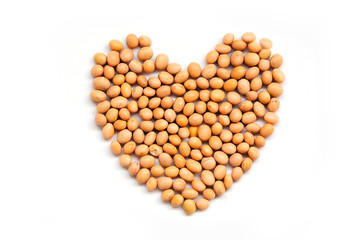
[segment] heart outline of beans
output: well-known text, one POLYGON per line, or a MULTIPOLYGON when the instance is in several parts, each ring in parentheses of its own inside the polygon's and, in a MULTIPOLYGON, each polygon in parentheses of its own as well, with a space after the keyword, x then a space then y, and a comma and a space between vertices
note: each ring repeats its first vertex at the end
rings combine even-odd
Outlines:
POLYGON ((283 93, 282 83, 286 77, 279 68, 284 61, 280 54, 271 54, 272 41, 264 38, 257 42, 254 34, 249 32, 242 35, 241 39, 235 40, 234 34, 225 34, 223 41, 207 54, 206 59, 207 65, 202 69, 198 63, 191 62, 186 70, 181 70, 180 64, 170 63, 167 54, 158 54, 153 63, 153 52, 150 38, 146 36, 137 37, 133 34, 129 34, 126 39, 127 49, 120 40, 110 40, 109 45, 111 50, 108 54, 98 53, 94 55, 95 66, 91 69, 94 89, 90 95, 92 100, 97 103, 96 123, 101 127, 105 139, 109 141, 117 132, 117 139, 111 142, 111 150, 115 155, 119 155, 120 164, 141 184, 145 184, 149 191, 153 191, 157 188, 162 191, 161 197, 165 201, 170 201, 173 207, 182 206, 186 213, 191 214, 198 209, 203 210, 208 208, 210 200, 221 195, 252 166, 252 162, 259 157, 259 149, 265 145, 265 138, 272 134, 279 119, 276 113, 280 104, 278 97, 283 93), (152 73, 158 71, 158 77, 148 77, 144 75, 152 73), (133 50, 139 47, 137 60, 133 50), (230 174, 227 166, 233 168, 230 174), (187 189, 187 183, 192 187, 187 189))

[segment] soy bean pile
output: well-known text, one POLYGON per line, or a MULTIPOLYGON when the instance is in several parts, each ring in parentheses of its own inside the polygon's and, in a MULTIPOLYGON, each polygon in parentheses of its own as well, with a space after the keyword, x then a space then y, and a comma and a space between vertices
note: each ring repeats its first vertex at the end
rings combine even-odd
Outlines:
POLYGON ((187 215, 208 208, 211 200, 221 195, 232 186, 233 182, 239 180, 259 156, 259 149, 265 145, 267 139, 274 131, 274 125, 280 120, 276 112, 280 105, 279 98, 283 92, 282 82, 286 79, 284 73, 279 69, 283 61, 282 55, 276 53, 271 56, 272 41, 263 37, 257 43, 255 34, 247 32, 238 39, 232 34, 226 34, 222 42, 206 55, 206 64, 203 68, 196 62, 189 63, 187 70, 182 70, 180 64, 170 63, 167 55, 162 53, 155 57, 151 45, 152 41, 149 37, 130 34, 126 37, 126 47, 120 40, 111 40, 109 44, 110 50, 108 54, 98 53, 94 55, 95 64, 91 69, 94 89, 90 95, 92 100, 97 103, 96 124, 101 127, 105 139, 117 138, 110 143, 111 150, 115 155, 119 155, 119 162, 140 184, 144 184, 149 191, 161 190, 161 198, 175 207, 182 206, 187 215))

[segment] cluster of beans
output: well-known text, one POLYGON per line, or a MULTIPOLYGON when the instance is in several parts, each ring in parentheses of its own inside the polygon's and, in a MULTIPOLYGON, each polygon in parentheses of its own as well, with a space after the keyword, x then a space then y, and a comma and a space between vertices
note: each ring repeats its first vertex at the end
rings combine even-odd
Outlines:
POLYGON ((158 54, 154 61, 150 38, 146 36, 137 37, 133 34, 128 35, 126 39, 127 49, 119 40, 110 40, 109 45, 111 50, 108 54, 96 53, 94 57, 95 65, 91 71, 94 78, 93 85, 95 89, 91 93, 91 99, 98 103, 95 121, 102 128, 104 139, 111 139, 117 132, 116 139, 110 143, 113 154, 120 155, 119 161, 139 183, 144 184, 150 192, 158 188, 162 191, 161 198, 175 207, 182 206, 187 215, 194 213, 197 208, 202 210, 208 208, 210 200, 221 195, 252 166, 252 162, 259 157, 259 149, 265 145, 265 138, 272 134, 279 119, 276 112, 280 105, 278 97, 284 92, 281 83, 286 79, 280 68, 284 58, 279 54, 271 55, 272 41, 264 38, 257 42, 254 34, 249 32, 242 35, 241 39, 235 40, 234 34, 225 34, 222 43, 216 45, 215 50, 209 52, 206 57, 207 65, 202 69, 198 63, 190 63, 185 72, 178 63, 169 63, 168 55, 158 54), (133 50, 139 47, 136 57, 133 50), (142 74, 151 74, 148 78, 142 74))

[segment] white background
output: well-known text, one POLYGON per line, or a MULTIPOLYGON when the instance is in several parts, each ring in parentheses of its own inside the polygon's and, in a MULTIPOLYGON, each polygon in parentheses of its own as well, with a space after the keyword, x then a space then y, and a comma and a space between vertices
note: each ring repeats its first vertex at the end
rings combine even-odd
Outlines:
POLYGON ((188 1, 138 1, 11 1, 1 3, 0 12, 1 27, 0 48, 0 107, 0 239, 201 239, 360 239, 361 211, 360 183, 361 177, 359 98, 361 44, 359 23, 361 19, 356 1, 188 1), (286 75, 279 113, 280 121, 251 170, 225 194, 212 202, 208 210, 187 216, 181 211, 161 202, 159 192, 149 193, 122 169, 94 122, 95 106, 89 98, 93 80, 89 73, 94 52, 107 51, 108 40, 115 38, 124 41, 127 34, 147 35, 152 38, 155 53, 167 52, 171 62, 179 62, 184 69, 190 61, 196 61, 205 64, 205 56, 222 38, 225 33, 232 32, 239 38, 246 31, 253 31, 259 37, 271 38, 274 44, 273 52, 280 52, 284 58, 283 70, 286 75))

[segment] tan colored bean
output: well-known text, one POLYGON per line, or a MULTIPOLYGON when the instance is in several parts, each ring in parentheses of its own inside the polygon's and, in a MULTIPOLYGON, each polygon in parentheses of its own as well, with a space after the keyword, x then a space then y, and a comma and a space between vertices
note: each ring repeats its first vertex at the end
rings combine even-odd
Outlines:
POLYGON ((242 154, 238 153, 234 153, 234 155, 233 153, 229 159, 229 162, 232 167, 236 167, 240 166, 241 162, 243 161, 243 157, 242 154))
POLYGON ((115 129, 119 131, 124 130, 126 127, 126 121, 120 120, 116 120, 113 124, 115 129))
POLYGON ((184 100, 187 102, 193 102, 197 100, 199 96, 199 92, 194 90, 193 90, 186 92, 184 95, 184 100))
MULTIPOLYGON (((116 71, 120 74, 118 75, 123 75, 124 77, 124 74, 128 73, 129 69, 129 68, 128 64, 124 63, 119 63, 116 68, 116 71)), ((116 84, 119 85, 121 84, 116 84)))
POLYGON ((214 175, 215 179, 220 180, 221 180, 225 177, 227 170, 226 166, 222 165, 219 165, 215 167, 214 171, 214 175))
POLYGON ((202 167, 200 163, 194 160, 190 159, 186 161, 186 166, 190 171, 194 173, 198 173, 202 171, 202 167))
POLYGON ((194 189, 199 192, 203 192, 206 188, 205 184, 199 179, 194 179, 196 180, 193 180, 191 184, 193 188, 194 189))
POLYGON ((186 200, 185 200, 183 204, 183 208, 186 214, 189 215, 193 214, 196 210, 196 205, 194 201, 195 200, 188 199, 186 200))
POLYGON ((230 52, 231 51, 231 47, 227 45, 220 43, 216 45, 216 50, 218 53, 225 54, 230 52))
POLYGON ((231 72, 231 78, 238 80, 245 76, 246 73, 246 69, 242 66, 236 66, 238 67, 234 67, 231 72))
POLYGON ((114 108, 112 108, 108 110, 105 116, 106 116, 108 122, 112 123, 116 121, 118 117, 118 110, 114 108))
POLYGON ((174 75, 180 72, 181 70, 181 66, 179 64, 175 63, 172 63, 168 65, 167 70, 170 74, 174 74, 174 75))
POLYGON ((212 172, 208 170, 203 170, 201 173, 201 179, 205 185, 210 186, 212 186, 215 182, 215 178, 212 172))
POLYGON ((123 152, 126 154, 132 154, 134 151, 136 147, 136 143, 133 141, 129 141, 131 142, 126 142, 128 143, 124 144, 123 148, 123 152))
POLYGON ((162 200, 165 201, 171 201, 174 196, 174 191, 171 189, 166 189, 168 190, 164 190, 161 195, 162 200))
POLYGON ((95 116, 95 121, 98 126, 103 127, 107 124, 107 119, 104 114, 100 114, 100 113, 95 116))
POLYGON ((266 141, 264 137, 262 136, 257 136, 255 139, 255 145, 259 148, 263 147, 265 145, 266 141))
POLYGON ((258 133, 260 131, 261 127, 258 123, 251 123, 246 126, 246 130, 251 133, 258 133))
POLYGON ((152 177, 150 177, 146 183, 146 187, 148 191, 154 191, 157 187, 157 182, 156 178, 152 177))
POLYGON ((249 148, 249 144, 245 142, 240 143, 237 147, 237 151, 242 154, 246 153, 247 151, 248 153, 249 148))
POLYGON ((243 175, 243 171, 241 167, 237 167, 233 168, 231 176, 232 176, 233 181, 236 181, 240 179, 243 175))
POLYGON ((276 113, 272 112, 267 112, 264 116, 264 118, 267 123, 274 124, 278 123, 279 119, 278 115, 276 113))
POLYGON ((217 62, 219 66, 219 67, 224 68, 228 67, 231 61, 230 57, 226 54, 221 54, 218 59, 218 62, 217 62))
POLYGON ((216 62, 218 60, 219 54, 217 51, 213 50, 209 52, 206 57, 206 61, 208 64, 212 64, 216 62))
POLYGON ((227 190, 231 188, 233 184, 233 179, 231 175, 227 174, 224 178, 224 185, 227 190))
POLYGON ((255 41, 256 37, 254 33, 251 32, 247 32, 242 35, 242 39, 244 42, 249 43, 255 41))
POLYGON ((155 69, 155 64, 152 60, 148 59, 150 60, 146 60, 143 64, 143 68, 146 73, 153 73, 155 69))
POLYGON ((186 183, 182 178, 179 178, 175 179, 175 180, 173 184, 173 189, 176 191, 182 192, 186 187, 186 183))
POLYGON ((278 68, 282 65, 283 61, 283 57, 280 54, 276 53, 278 54, 274 54, 271 58, 270 62, 272 67, 274 68, 278 68))
POLYGON ((106 63, 106 55, 103 53, 99 53, 101 52, 97 53, 94 56, 94 62, 97 64, 101 65, 105 65, 106 63))
POLYGON ((91 72, 92 76, 94 77, 98 77, 102 76, 104 71, 103 66, 99 65, 96 65, 92 67, 91 72))
POLYGON ((186 168, 181 168, 179 174, 180 177, 184 180, 189 182, 193 181, 194 177, 194 174, 186 168))
POLYGON ((177 154, 173 157, 174 163, 174 165, 179 168, 183 168, 185 165, 185 159, 182 155, 178 154, 177 154))
POLYGON ((198 197, 198 192, 196 190, 192 189, 188 188, 190 189, 184 189, 181 194, 182 194, 182 196, 186 199, 194 199, 198 197))
POLYGON ((129 167, 131 164, 132 160, 131 156, 127 154, 124 154, 119 157, 119 162, 122 167, 129 167))
POLYGON ((244 124, 248 124, 253 122, 257 120, 257 117, 254 112, 247 112, 243 114, 242 117, 242 123, 244 124))
POLYGON ((107 123, 107 125, 106 123, 102 130, 103 136, 106 140, 107 140, 113 137, 114 133, 114 128, 112 124, 111 123, 107 123))
POLYGON ((241 167, 243 172, 245 172, 249 170, 251 168, 252 164, 252 160, 249 158, 245 158, 242 162, 241 167))
POLYGON ((260 71, 258 67, 251 67, 246 71, 245 78, 249 80, 250 80, 258 76, 260 71))
POLYGON ((143 168, 139 170, 136 176, 136 178, 138 182, 138 183, 142 184, 147 182, 150 177, 150 172, 147 168, 143 168))
POLYGON ((259 94, 258 98, 261 103, 266 104, 270 102, 271 97, 269 93, 265 91, 260 91, 259 94))
POLYGON ((204 198, 200 198, 196 201, 196 205, 198 209, 203 210, 207 209, 209 207, 210 203, 210 201, 204 198))
POLYGON ((217 160, 217 163, 224 165, 226 165, 227 164, 229 159, 228 158, 227 154, 225 152, 221 151, 216 151, 214 154, 214 158, 216 162, 217 160))
POLYGON ((281 96, 283 92, 283 88, 281 84, 277 83, 272 83, 268 85, 267 90, 272 97, 277 97, 281 96))
POLYGON ((139 45, 143 47, 150 47, 152 42, 150 38, 147 36, 143 35, 139 37, 139 45))
POLYGON ((203 192, 203 196, 205 199, 210 200, 214 199, 216 195, 214 191, 212 189, 208 188, 209 189, 205 189, 203 192))
POLYGON ((188 71, 189 75, 193 78, 198 78, 200 76, 201 72, 201 68, 199 64, 195 62, 193 62, 188 65, 188 71))
POLYGON ((179 129, 178 134, 182 139, 185 139, 189 137, 190 133, 188 128, 187 127, 183 127, 179 129))
POLYGON ((217 72, 217 68, 215 64, 209 64, 207 65, 203 68, 202 73, 201 73, 204 78, 209 79, 210 79, 215 76, 216 72, 217 72))
POLYGON ((250 132, 246 132, 244 135, 244 142, 248 143, 249 147, 250 146, 254 145, 254 135, 251 133, 250 132))
POLYGON ((148 155, 141 157, 139 160, 139 164, 144 168, 150 168, 154 166, 155 162, 155 161, 154 157, 150 155, 148 155))
POLYGON ((223 195, 225 191, 225 187, 223 182, 221 181, 216 181, 213 186, 213 189, 217 196, 219 196, 223 195))
POLYGON ((202 159, 201 164, 203 168, 203 169, 208 170, 213 170, 215 168, 216 164, 216 162, 214 158, 212 157, 206 157, 202 159))
POLYGON ((171 201, 171 205, 174 207, 178 207, 182 205, 184 201, 184 199, 182 195, 181 194, 178 194, 174 195, 174 196, 171 201))
POLYGON ((90 95, 91 99, 96 102, 102 102, 106 100, 106 95, 103 91, 97 90, 93 90, 90 95))
POLYGON ((120 62, 120 56, 118 51, 110 51, 107 56, 107 61, 108 65, 113 67, 119 64, 120 62))
POLYGON ((112 150, 113 154, 118 155, 121 153, 122 149, 121 144, 120 146, 119 142, 115 141, 112 141, 110 146, 111 148, 111 152, 112 150))
POLYGON ((151 171, 152 177, 153 175, 156 179, 157 178, 163 175, 164 171, 164 168, 162 166, 156 165, 152 167, 150 171, 151 171))
POLYGON ((145 144, 149 146, 153 144, 155 142, 156 138, 156 133, 154 132, 150 132, 146 134, 144 141, 145 144))
POLYGON ((140 129, 141 129, 145 132, 151 132, 154 128, 154 123, 151 121, 142 121, 140 124, 140 129))
POLYGON ((258 54, 254 53, 247 53, 244 58, 244 62, 249 66, 255 66, 259 63, 260 59, 258 54))
POLYGON ((135 151, 135 155, 139 157, 142 157, 148 154, 149 152, 149 147, 147 145, 143 144, 136 146, 135 151))
POLYGON ((142 63, 136 60, 132 60, 129 64, 129 66, 130 70, 134 72, 135 73, 140 73, 144 70, 143 69, 142 63))
POLYGON ((138 129, 140 128, 136 129, 133 133, 133 137, 134 141, 135 142, 139 144, 144 142, 144 131, 143 133, 142 129, 138 129))
POLYGON ((128 171, 131 176, 135 176, 138 172, 140 168, 139 163, 137 161, 133 161, 130 165, 128 169, 128 171))
POLYGON ((218 77, 224 80, 226 80, 230 78, 230 73, 228 69, 226 68, 218 68, 216 74, 218 77))
POLYGON ((266 123, 261 129, 260 131, 260 135, 266 138, 267 137, 271 135, 272 135, 272 134, 274 131, 274 126, 271 124, 270 123, 266 123))
POLYGON ((173 178, 177 177, 179 173, 179 169, 175 166, 170 166, 166 168, 165 171, 165 176, 172 178, 173 178))
POLYGON ((172 178, 168 177, 160 177, 157 182, 158 186, 159 189, 162 190, 170 189, 172 186, 173 182, 172 178))
POLYGON ((167 55, 162 53, 158 55, 155 60, 155 65, 158 70, 165 70, 167 68, 169 61, 169 59, 167 55))
POLYGON ((134 56, 134 54, 132 50, 128 48, 123 48, 125 49, 121 50, 120 55, 121 62, 122 61, 126 63, 131 62, 129 61, 133 60, 134 56))
POLYGON ((272 76, 275 81, 279 83, 280 83, 284 82, 285 78, 285 76, 283 72, 279 69, 274 69, 272 73, 272 76))

